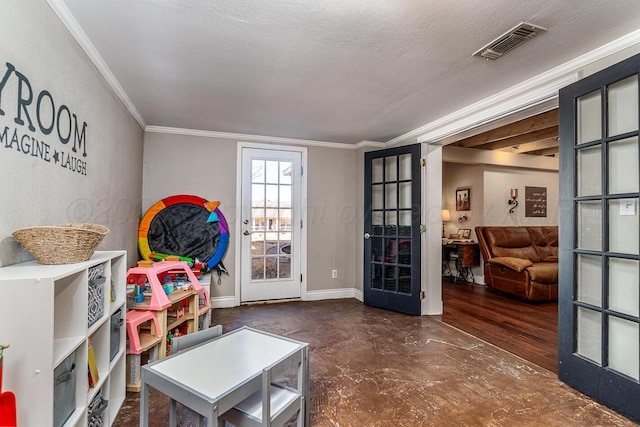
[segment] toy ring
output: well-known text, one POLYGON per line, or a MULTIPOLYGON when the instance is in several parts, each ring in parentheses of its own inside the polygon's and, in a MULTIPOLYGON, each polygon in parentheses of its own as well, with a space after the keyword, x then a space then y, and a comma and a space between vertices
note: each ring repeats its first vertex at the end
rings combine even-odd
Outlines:
POLYGON ((160 200, 147 211, 140 222, 138 233, 138 244, 140 253, 143 258, 148 260, 152 252, 183 256, 197 259, 206 264, 209 269, 216 267, 220 262, 227 248, 229 241, 229 234, 228 227, 225 217, 219 209, 219 201, 210 202, 200 197, 191 195, 176 195, 160 200))

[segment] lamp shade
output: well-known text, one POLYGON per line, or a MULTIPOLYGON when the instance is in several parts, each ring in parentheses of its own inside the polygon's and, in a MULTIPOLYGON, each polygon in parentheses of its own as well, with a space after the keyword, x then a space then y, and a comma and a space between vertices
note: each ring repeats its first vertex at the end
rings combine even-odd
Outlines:
POLYGON ((448 210, 442 210, 442 221, 445 222, 449 222, 451 219, 450 211, 448 210))

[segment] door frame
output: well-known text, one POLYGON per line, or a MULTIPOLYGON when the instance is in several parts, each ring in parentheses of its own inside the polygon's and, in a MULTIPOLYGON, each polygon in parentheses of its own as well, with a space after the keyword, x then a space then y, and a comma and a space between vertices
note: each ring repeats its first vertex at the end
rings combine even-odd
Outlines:
POLYGON ((244 148, 248 148, 268 150, 290 151, 301 153, 301 165, 303 169, 301 180, 300 199, 301 197, 301 209, 300 216, 303 226, 300 232, 300 272, 302 276, 301 285, 301 300, 305 300, 307 296, 307 184, 307 147, 281 145, 257 143, 238 141, 237 145, 236 164, 236 202, 234 220, 232 225, 235 230, 233 234, 235 246, 235 266, 234 270, 235 278, 234 297, 234 302, 233 306, 241 306, 241 299, 242 233, 242 176, 243 158, 242 153, 244 148))
POLYGON ((442 155, 442 146, 421 143, 422 156, 425 160, 425 167, 421 168, 422 192, 422 223, 427 224, 425 236, 422 240, 422 260, 421 267, 422 287, 425 297, 421 302, 422 315, 441 315, 443 311, 441 266, 442 262, 442 242, 441 237, 442 223, 441 219, 442 203, 442 170, 443 166, 442 155))

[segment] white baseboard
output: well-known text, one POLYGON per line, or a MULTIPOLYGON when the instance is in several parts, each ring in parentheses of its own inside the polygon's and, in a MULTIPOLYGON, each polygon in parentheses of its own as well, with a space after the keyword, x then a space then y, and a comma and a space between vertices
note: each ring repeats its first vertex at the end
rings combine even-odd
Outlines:
POLYGON ((304 295, 303 300, 312 301, 333 299, 354 298, 363 301, 362 291, 355 288, 343 288, 341 289, 334 289, 314 291, 307 291, 305 297, 304 295))
MULTIPOLYGON (((343 288, 341 289, 334 289, 314 291, 308 291, 302 299, 308 301, 314 301, 334 299, 354 298, 362 302, 364 301, 363 291, 355 288, 343 288)), ((230 308, 235 307, 235 298, 232 296, 225 296, 223 297, 217 297, 211 298, 211 302, 212 308, 230 308)), ((485 285, 484 276, 475 276, 475 283, 485 285)))
MULTIPOLYGON (((339 289, 334 289, 314 291, 308 291, 302 300, 310 301, 314 301, 334 299, 354 298, 361 302, 364 302, 364 296, 363 291, 356 288, 343 288, 339 289)), ((222 297, 215 297, 211 298, 211 302, 212 308, 230 308, 235 307, 235 298, 232 296, 224 296, 222 297)), ((485 285, 484 276, 475 276, 475 283, 485 285)))
MULTIPOLYGON (((314 301, 334 299, 354 298, 362 302, 364 300, 362 291, 355 288, 344 288, 342 289, 335 289, 315 291, 308 291, 302 300, 310 301, 314 301)), ((212 297, 210 300, 212 308, 231 308, 236 306, 234 296, 223 296, 221 297, 212 297)))
POLYGON ((214 308, 232 308, 236 306, 235 303, 235 297, 231 296, 225 296, 221 297, 216 297, 210 298, 211 307, 214 308))

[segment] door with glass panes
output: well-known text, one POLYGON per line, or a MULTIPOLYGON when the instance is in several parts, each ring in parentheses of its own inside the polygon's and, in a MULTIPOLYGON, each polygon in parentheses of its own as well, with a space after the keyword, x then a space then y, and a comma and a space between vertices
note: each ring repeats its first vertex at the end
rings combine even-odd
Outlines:
POLYGON ((640 421, 640 215, 639 89, 640 55, 577 82, 560 91, 560 276, 559 301, 559 379, 636 421, 640 421))
POLYGON ((242 151, 242 214, 241 281, 240 290, 241 302, 297 298, 301 297, 301 228, 302 150, 290 150, 250 148, 244 147, 242 151))
POLYGON ((421 243, 420 234, 420 202, 421 198, 420 167, 420 143, 389 149, 365 153, 364 224, 364 302, 368 305, 413 315, 421 315, 420 282, 421 243))

